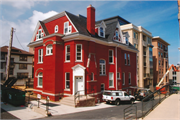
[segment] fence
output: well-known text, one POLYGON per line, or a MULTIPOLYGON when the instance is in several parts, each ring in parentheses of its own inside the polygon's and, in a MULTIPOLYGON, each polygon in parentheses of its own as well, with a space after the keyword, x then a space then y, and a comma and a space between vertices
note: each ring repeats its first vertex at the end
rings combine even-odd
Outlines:
POLYGON ((143 118, 151 111, 159 104, 168 96, 166 95, 170 95, 171 93, 170 89, 170 85, 166 85, 162 87, 158 90, 157 90, 143 99, 141 102, 142 102, 142 118, 143 118))
POLYGON ((137 106, 133 105, 130 106, 124 109, 124 120, 132 118, 130 119, 137 119, 137 106))

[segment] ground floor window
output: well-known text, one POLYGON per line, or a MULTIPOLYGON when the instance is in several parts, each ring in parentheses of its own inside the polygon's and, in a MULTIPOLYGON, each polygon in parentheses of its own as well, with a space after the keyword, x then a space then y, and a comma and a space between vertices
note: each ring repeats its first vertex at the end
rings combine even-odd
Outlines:
POLYGON ((43 83, 43 73, 41 71, 38 75, 38 87, 42 87, 43 83))
POLYGON ((17 79, 29 78, 28 77, 28 73, 17 73, 17 79))
POLYGON ((65 73, 65 87, 66 89, 70 89, 70 73, 65 73))
POLYGON ((101 85, 101 91, 102 93, 105 89, 105 86, 103 82, 101 85))
POLYGON ((109 87, 114 87, 113 83, 114 79, 114 73, 109 73, 109 87))

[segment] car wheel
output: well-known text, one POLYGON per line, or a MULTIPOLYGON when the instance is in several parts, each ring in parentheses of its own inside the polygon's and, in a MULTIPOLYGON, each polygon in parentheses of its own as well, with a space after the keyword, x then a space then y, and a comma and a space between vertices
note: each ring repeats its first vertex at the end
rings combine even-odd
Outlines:
POLYGON ((118 98, 115 102, 115 105, 119 106, 120 104, 120 100, 118 98))
POLYGON ((135 100, 133 98, 132 100, 131 98, 130 103, 133 104, 135 100))
POLYGON ((106 104, 109 104, 111 102, 107 101, 106 100, 106 104))

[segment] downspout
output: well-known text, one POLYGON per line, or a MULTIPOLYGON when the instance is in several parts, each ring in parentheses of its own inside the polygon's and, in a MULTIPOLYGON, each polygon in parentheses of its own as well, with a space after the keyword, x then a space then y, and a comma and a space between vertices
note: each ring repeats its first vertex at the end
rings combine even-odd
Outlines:
POLYGON ((116 64, 116 90, 118 90, 117 79, 117 45, 115 48, 115 52, 116 64))

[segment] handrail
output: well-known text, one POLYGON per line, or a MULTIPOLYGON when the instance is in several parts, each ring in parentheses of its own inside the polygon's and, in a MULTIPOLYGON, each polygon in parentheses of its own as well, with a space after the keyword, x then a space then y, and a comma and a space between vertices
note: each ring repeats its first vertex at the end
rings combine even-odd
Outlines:
POLYGON ((94 89, 85 89, 85 90, 80 90, 78 91, 74 94, 74 102, 76 107, 76 99, 78 98, 79 101, 81 96, 86 96, 86 100, 87 100, 87 91, 91 90, 91 92, 93 92, 93 96, 94 96, 94 89), (80 92, 84 91, 85 92, 85 95, 80 95, 80 92), (93 91, 92 90, 93 90, 93 91))

